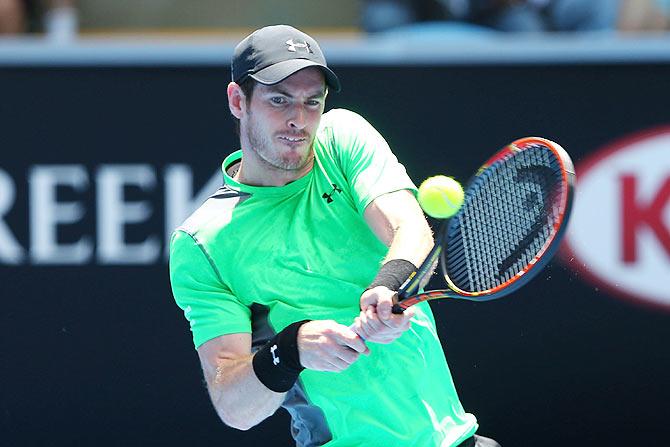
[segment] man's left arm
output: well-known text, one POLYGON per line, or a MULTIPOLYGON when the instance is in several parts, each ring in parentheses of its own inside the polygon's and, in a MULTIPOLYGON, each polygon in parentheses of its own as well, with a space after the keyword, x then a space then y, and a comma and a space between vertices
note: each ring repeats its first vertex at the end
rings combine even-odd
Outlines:
MULTIPOLYGON (((365 220, 380 240, 388 246, 389 250, 382 264, 391 263, 400 267, 399 276, 405 276, 403 270, 418 266, 422 263, 434 244, 432 232, 418 203, 413 194, 408 189, 380 195, 366 207, 364 214, 365 220)), ((392 314, 391 310, 397 290, 397 285, 378 285, 365 291, 360 298, 361 312, 355 323, 356 329, 362 337, 371 342, 390 343, 409 328, 410 320, 414 313, 411 308, 399 315, 392 314)))

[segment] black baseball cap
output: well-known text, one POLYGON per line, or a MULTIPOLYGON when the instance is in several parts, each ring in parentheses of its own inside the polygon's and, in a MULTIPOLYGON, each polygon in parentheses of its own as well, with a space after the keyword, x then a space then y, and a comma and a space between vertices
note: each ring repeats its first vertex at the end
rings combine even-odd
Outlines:
POLYGON ((298 71, 311 66, 319 67, 324 73, 327 85, 336 91, 340 91, 340 82, 334 72, 327 66, 325 58, 317 42, 308 35, 288 25, 274 25, 258 29, 239 43, 235 48, 231 66, 232 80, 237 83, 242 83, 248 76, 265 85, 276 84, 298 71))

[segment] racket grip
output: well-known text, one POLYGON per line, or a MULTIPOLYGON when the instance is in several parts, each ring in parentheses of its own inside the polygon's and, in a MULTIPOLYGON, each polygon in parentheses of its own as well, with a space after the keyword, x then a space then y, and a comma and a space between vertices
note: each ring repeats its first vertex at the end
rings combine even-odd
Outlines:
POLYGON ((395 314, 403 314, 406 309, 398 304, 397 303, 393 305, 392 309, 392 313, 395 314))

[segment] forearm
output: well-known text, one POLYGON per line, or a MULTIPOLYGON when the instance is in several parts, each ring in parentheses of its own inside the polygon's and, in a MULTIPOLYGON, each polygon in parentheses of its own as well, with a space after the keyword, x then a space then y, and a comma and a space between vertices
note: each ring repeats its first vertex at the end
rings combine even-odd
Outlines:
POLYGON ((410 221, 398 225, 393 230, 388 252, 384 260, 384 262, 394 259, 404 259, 411 262, 416 266, 420 266, 433 246, 433 240, 432 233, 427 223, 419 221, 415 222, 410 221))
POLYGON ((226 340, 217 344, 217 340, 209 341, 210 345, 199 348, 199 353, 211 399, 218 414, 227 425, 244 430, 249 429, 273 414, 284 401, 285 391, 293 387, 301 371, 305 368, 322 371, 342 371, 358 359, 360 354, 369 352, 363 341, 348 327, 331 320, 308 321, 304 320, 290 324, 253 355, 249 355, 250 343, 249 334, 233 334, 225 336, 226 340), (220 349, 226 344, 238 348, 233 350, 220 349))
POLYGON ((365 217, 370 227, 377 236, 389 249, 384 262, 394 259, 404 259, 418 266, 423 262, 433 245, 433 239, 432 232, 416 200, 409 191, 398 191, 381 196, 369 205, 365 213, 365 217))
MULTIPOLYGON (((432 248, 434 243, 433 238, 429 228, 427 233, 423 233, 415 234, 410 228, 399 228, 386 256, 383 263, 385 263, 393 259, 403 259, 409 261, 417 268, 421 265, 432 248)), ((433 264, 430 271, 422 279, 419 287, 424 288, 430 280, 437 265, 437 259, 433 264)))
POLYGON ((218 359, 215 365, 210 365, 205 372, 205 376, 210 397, 219 417, 228 425, 237 429, 246 430, 256 425, 276 412, 284 400, 285 393, 273 392, 260 382, 254 373, 251 360, 253 355, 236 359, 218 359))
MULTIPOLYGON (((432 248, 434 243, 432 232, 416 200, 409 191, 399 191, 378 197, 366 210, 366 219, 371 228, 382 242, 386 244, 389 248, 383 264, 394 259, 406 260, 416 267, 420 266, 432 248)), ((424 287, 431 275, 429 274, 420 286, 424 287)))

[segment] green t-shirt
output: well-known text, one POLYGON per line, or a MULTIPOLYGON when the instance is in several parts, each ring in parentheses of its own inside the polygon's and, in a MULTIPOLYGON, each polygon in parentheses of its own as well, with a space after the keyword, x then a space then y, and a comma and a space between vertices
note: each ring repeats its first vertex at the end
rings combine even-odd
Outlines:
MULTIPOLYGON (((375 276, 387 251, 362 217, 367 205, 382 194, 405 189, 417 190, 379 132, 354 112, 338 109, 324 114, 314 142, 315 165, 307 175, 282 187, 255 187, 238 183, 225 172, 243 156, 238 150, 223 162, 224 185, 174 232, 171 243, 170 270, 174 298, 190 323, 195 346, 227 333, 251 332, 255 349, 292 322, 307 319, 331 319, 348 326, 359 313, 359 296, 375 276)), ((445 360, 429 306, 425 303, 418 305, 411 329, 390 345, 369 343, 371 356, 363 356, 348 369, 339 373, 304 370, 283 404, 292 416, 292 432, 298 446, 453 446, 472 435, 477 427, 474 416, 463 411, 445 360)))

